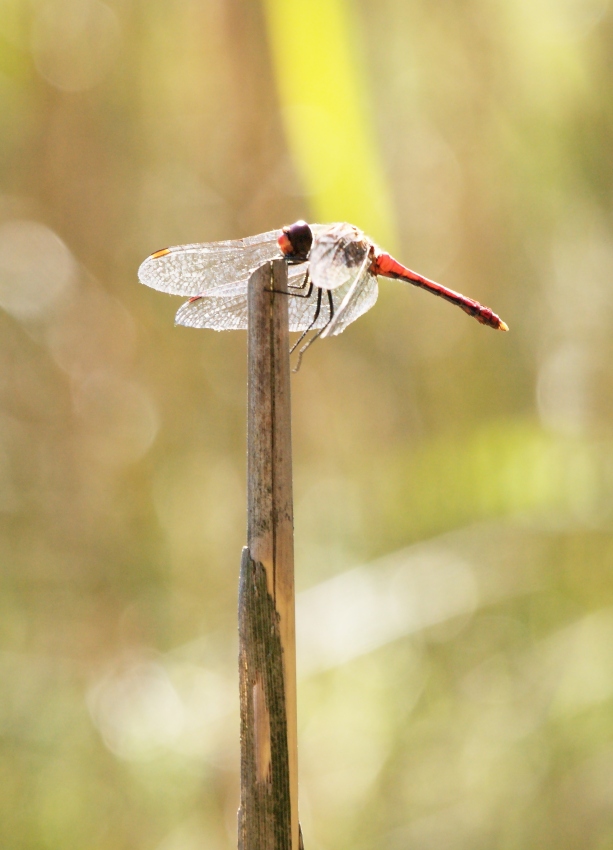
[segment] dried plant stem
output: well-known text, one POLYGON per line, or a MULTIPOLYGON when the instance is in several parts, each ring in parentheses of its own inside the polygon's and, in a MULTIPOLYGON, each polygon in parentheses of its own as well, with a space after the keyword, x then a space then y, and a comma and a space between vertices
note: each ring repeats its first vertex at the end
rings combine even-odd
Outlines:
POLYGON ((239 850, 299 850, 302 844, 298 819, 295 622, 289 342, 287 298, 272 290, 287 292, 287 266, 281 259, 256 270, 249 283, 248 401, 248 544, 243 553, 239 594, 239 661, 241 716, 241 804, 239 814, 239 850))

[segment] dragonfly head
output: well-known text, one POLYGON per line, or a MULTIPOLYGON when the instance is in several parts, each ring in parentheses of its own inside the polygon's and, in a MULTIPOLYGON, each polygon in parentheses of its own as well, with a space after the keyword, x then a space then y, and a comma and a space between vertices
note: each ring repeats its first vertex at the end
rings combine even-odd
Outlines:
POLYGON ((313 238, 311 229, 306 222, 300 220, 288 226, 283 227, 282 232, 277 241, 282 252, 286 259, 294 263, 298 263, 306 261, 312 244, 313 238))

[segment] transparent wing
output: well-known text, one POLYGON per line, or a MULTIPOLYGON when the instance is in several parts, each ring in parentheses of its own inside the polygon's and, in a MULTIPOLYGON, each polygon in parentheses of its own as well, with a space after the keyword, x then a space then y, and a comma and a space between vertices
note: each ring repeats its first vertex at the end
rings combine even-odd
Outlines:
POLYGON ((183 303, 176 314, 175 324, 197 328, 207 328, 219 331, 247 329, 247 293, 245 288, 244 293, 226 297, 204 296, 195 301, 183 303))
MULTIPOLYGON (((224 294, 218 295, 219 290, 214 290, 214 294, 206 294, 196 300, 184 303, 178 311, 175 320, 176 324, 189 327, 213 329, 217 331, 247 329, 247 289, 245 285, 239 292, 236 288, 232 293, 230 287, 223 287, 224 294)), ((289 331, 300 331, 324 328, 330 320, 329 295, 328 291, 322 291, 319 314, 315 320, 319 290, 315 287, 308 298, 304 297, 309 288, 304 285, 306 272, 305 263, 301 267, 289 267, 289 284, 297 290, 302 286, 304 291, 288 295, 289 331)), ((341 327, 332 333, 339 333, 351 322, 368 309, 375 303, 377 295, 376 279, 373 279, 374 293, 371 284, 366 297, 351 302, 350 309, 346 314, 341 327)), ((350 289, 352 281, 332 292, 334 315, 340 310, 343 301, 350 289)))
POLYGON ((296 295, 288 295, 288 314, 290 331, 303 331, 310 327, 323 327, 327 319, 327 311, 321 307, 317 320, 315 322, 315 314, 317 310, 317 291, 314 287, 311 293, 307 299, 308 285, 306 275, 308 268, 308 262, 299 266, 288 266, 288 291, 296 290, 296 295))
MULTIPOLYGON (((332 290, 322 290, 315 287, 308 299, 304 297, 290 296, 288 306, 290 331, 303 331, 307 329, 323 329, 330 323, 330 299, 332 299, 332 317, 339 315, 339 324, 334 324, 331 334, 338 334, 376 303, 378 292, 376 277, 370 274, 362 274, 362 288, 356 288, 346 310, 343 306, 344 301, 356 282, 355 278, 332 290), (319 315, 315 318, 317 310, 318 292, 321 292, 319 315)), ((293 285, 292 276, 298 274, 290 266, 289 285, 293 285)), ((306 272, 304 269, 300 276, 303 285, 306 272)), ((305 285, 304 292, 309 291, 305 285)))
POLYGON ((365 264, 353 281, 343 287, 343 296, 331 322, 322 334, 322 338, 342 333, 346 327, 372 308, 377 301, 378 291, 377 278, 369 270, 369 265, 365 264))
MULTIPOLYGON (((247 303, 248 277, 246 280, 224 284, 203 293, 198 299, 184 303, 175 315, 175 324, 189 327, 213 329, 217 331, 247 329, 247 303)), ((304 264, 288 267, 288 285, 299 291, 303 288, 308 264, 304 264)), ((303 298, 299 299, 289 296, 291 302, 309 300, 303 298)))
POLYGON ((314 239, 309 258, 312 279, 315 285, 321 288, 333 290, 355 280, 356 275, 373 247, 361 231, 352 225, 345 223, 339 223, 319 228, 314 232, 314 239))
MULTIPOLYGON (((177 313, 175 320, 176 324, 191 327, 213 329, 217 331, 247 329, 248 323, 248 305, 246 293, 229 297, 205 296, 196 301, 184 303, 177 313)), ((316 328, 323 327, 327 322, 329 317, 327 307, 322 309, 316 323, 312 324, 316 310, 317 302, 316 289, 308 299, 288 296, 289 330, 294 331, 301 331, 311 327, 316 328)))
MULTIPOLYGON (((189 327, 214 329, 219 331, 228 330, 247 329, 247 281, 242 284, 228 284, 212 291, 195 300, 184 303, 178 311, 175 318, 175 324, 189 327)), ((315 314, 317 297, 315 289, 309 298, 303 297, 309 289, 305 285, 307 263, 297 266, 289 266, 288 271, 288 287, 296 289, 297 295, 287 295, 290 330, 304 330, 309 326, 315 314)), ((324 325, 327 318, 323 318, 324 325)))
POLYGON ((316 320, 315 317, 317 310, 318 290, 314 288, 309 298, 301 297, 290 297, 288 304, 289 331, 303 331, 309 328, 320 328, 324 326, 328 320, 329 315, 326 298, 322 298, 319 313, 316 320))
POLYGON ((264 263, 282 256, 277 243, 281 230, 274 230, 239 240, 192 244, 167 248, 154 253, 141 264, 138 273, 139 280, 150 287, 172 294, 193 296, 201 294, 221 286, 238 287, 233 294, 231 287, 222 292, 229 297, 246 285, 251 272, 264 263))

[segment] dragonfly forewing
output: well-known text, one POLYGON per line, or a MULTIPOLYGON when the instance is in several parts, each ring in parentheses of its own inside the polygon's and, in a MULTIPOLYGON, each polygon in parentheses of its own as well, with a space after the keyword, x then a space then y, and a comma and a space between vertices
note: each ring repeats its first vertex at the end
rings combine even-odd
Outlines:
POLYGON ((251 273, 265 262, 282 256, 276 240, 281 231, 275 230, 249 238, 223 242, 190 244, 172 247, 154 253, 141 264, 138 274, 140 282, 166 293, 188 296, 195 296, 228 284, 246 284, 251 273))

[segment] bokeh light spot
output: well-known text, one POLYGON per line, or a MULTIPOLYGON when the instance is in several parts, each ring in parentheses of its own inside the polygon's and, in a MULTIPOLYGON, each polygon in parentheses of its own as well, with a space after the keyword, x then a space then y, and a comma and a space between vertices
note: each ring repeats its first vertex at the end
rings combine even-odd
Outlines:
POLYGON ((91 715, 109 750, 121 758, 128 760, 137 760, 151 758, 177 738, 182 730, 184 722, 183 705, 164 668, 152 661, 140 661, 109 673, 90 692, 88 702, 91 715))
POLYGON ((38 318, 59 298, 73 280, 76 269, 75 261, 67 247, 51 229, 37 222, 26 220, 12 220, 0 226, 0 306, 16 318, 22 320, 38 318))
POLYGON ((101 81, 112 67, 117 56, 120 38, 120 26, 115 12, 105 4, 96 0, 63 0, 63 2, 50 2, 42 6, 35 20, 32 32, 31 49, 37 70, 48 83, 62 90, 76 92, 90 89, 101 81))

